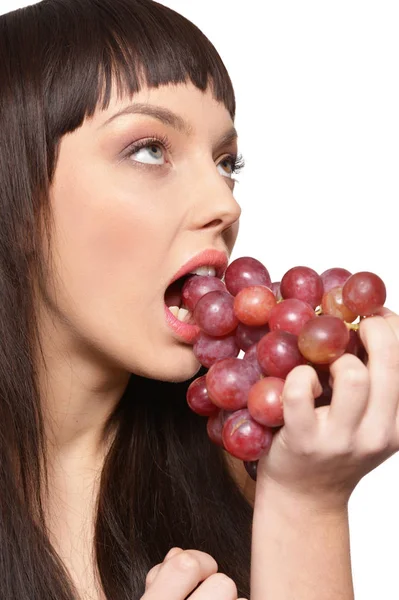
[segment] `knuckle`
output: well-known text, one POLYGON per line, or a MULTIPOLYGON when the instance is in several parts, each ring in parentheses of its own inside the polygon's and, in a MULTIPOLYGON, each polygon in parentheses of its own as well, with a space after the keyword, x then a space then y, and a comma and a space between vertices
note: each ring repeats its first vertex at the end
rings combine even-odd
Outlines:
POLYGON ((154 578, 158 568, 159 568, 159 565, 156 565, 150 569, 147 574, 145 580, 145 584, 147 588, 150 585, 154 578))
POLYGON ((335 440, 334 439, 333 446, 333 455, 341 458, 345 458, 353 455, 355 446, 353 438, 345 436, 341 436, 335 440))
POLYGON ((362 445, 362 455, 368 456, 372 456, 381 454, 390 449, 391 445, 391 436, 385 432, 381 431, 365 437, 365 440, 362 445))
POLYGON ((369 383, 369 377, 367 368, 360 362, 356 366, 353 364, 349 367, 345 368, 340 375, 342 380, 345 385, 353 389, 362 389, 368 387, 369 383))
POLYGON ((236 585, 232 579, 223 573, 217 573, 212 575, 208 578, 215 587, 222 588, 224 593, 223 600, 232 598, 232 600, 237 598, 237 589, 236 585))
POLYGON ((199 571, 199 564, 197 559, 193 555, 186 551, 171 558, 168 562, 177 570, 184 572, 190 572, 194 571, 195 572, 199 571))

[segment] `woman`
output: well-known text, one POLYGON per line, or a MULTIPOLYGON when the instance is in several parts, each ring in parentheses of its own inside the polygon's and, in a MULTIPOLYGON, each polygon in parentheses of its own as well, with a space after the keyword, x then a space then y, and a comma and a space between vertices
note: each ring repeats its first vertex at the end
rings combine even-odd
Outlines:
POLYGON ((207 439, 206 421, 189 410, 184 396, 191 379, 201 374, 189 341, 165 308, 165 293, 179 269, 211 264, 222 272, 237 236, 240 209, 234 198, 234 173, 240 168, 234 127, 235 103, 231 81, 216 50, 194 25, 168 8, 149 0, 47 0, 0 17, 0 308, 1 312, 0 405, 0 587, 2 600, 108 600, 156 599, 231 600, 243 595, 254 600, 353 598, 350 564, 347 503, 359 479, 398 450, 399 319, 387 310, 361 324, 361 335, 370 357, 367 367, 350 354, 333 364, 334 393, 331 407, 313 408, 321 387, 311 367, 297 368, 288 376, 284 391, 285 425, 274 440, 270 453, 259 462, 256 494, 239 461, 233 461, 207 439))

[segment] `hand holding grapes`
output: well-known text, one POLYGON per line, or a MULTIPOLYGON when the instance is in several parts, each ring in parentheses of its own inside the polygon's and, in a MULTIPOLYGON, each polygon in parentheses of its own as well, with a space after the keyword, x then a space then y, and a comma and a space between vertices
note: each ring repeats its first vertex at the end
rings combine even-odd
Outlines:
POLYGON ((344 354, 330 365, 333 388, 331 405, 315 408, 315 398, 322 392, 316 371, 310 366, 300 366, 291 371, 287 377, 283 390, 284 426, 276 434, 268 454, 261 458, 258 465, 258 483, 262 484, 269 482, 301 496, 314 496, 318 503, 328 508, 335 508, 339 505, 344 506, 359 480, 399 449, 399 317, 383 308, 381 315, 362 321, 359 328, 360 336, 368 355, 367 366, 353 354, 344 354))

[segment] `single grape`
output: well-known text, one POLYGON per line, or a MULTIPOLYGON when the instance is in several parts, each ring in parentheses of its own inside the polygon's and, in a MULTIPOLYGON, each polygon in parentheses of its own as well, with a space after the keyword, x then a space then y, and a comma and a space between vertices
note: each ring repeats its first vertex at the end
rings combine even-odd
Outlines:
POLYGON ((241 323, 250 326, 262 326, 267 324, 271 310, 276 306, 277 302, 274 294, 271 289, 265 286, 258 285, 256 286, 250 286, 243 289, 234 297, 234 311, 236 316, 241 323))
POLYGON ((248 348, 244 355, 243 360, 249 361, 252 365, 257 371, 259 375, 263 375, 262 370, 258 361, 257 354, 257 343, 255 343, 249 348, 248 348))
POLYGON ((272 442, 273 436, 273 430, 263 426, 256 422, 250 415, 248 410, 244 408, 236 411, 226 419, 222 431, 222 440, 225 448, 231 455, 244 461, 255 461, 268 452, 272 442))
POLYGON ((228 410, 237 410, 246 406, 249 389, 259 378, 259 374, 253 365, 248 361, 237 358, 228 358, 217 362, 212 365, 206 375, 206 384, 209 396, 212 402, 219 407, 228 410))
POLYGON ((314 308, 320 305, 323 293, 323 283, 318 273, 309 267, 298 266, 290 269, 285 273, 281 281, 280 288, 282 297, 285 299, 290 298, 296 298, 308 303, 314 308))
POLYGON ((226 292, 226 288, 223 282, 215 276, 208 276, 191 275, 185 282, 182 288, 181 295, 181 300, 183 305, 192 312, 193 312, 196 305, 200 298, 201 298, 206 294, 212 291, 222 291, 226 292))
POLYGON ((225 449, 223 442, 222 435, 222 431, 224 424, 226 420, 234 411, 226 411, 222 409, 217 409, 217 412, 209 416, 207 420, 207 432, 208 436, 212 442, 225 449))
POLYGON ((297 336, 284 331, 272 331, 264 336, 257 344, 257 357, 263 373, 268 376, 278 377, 284 380, 288 374, 294 367, 305 363, 305 359, 301 354, 298 347, 297 336))
POLYGON ((218 291, 214 291, 208 293, 201 298, 197 303, 194 310, 194 320, 201 330, 209 335, 216 336, 224 336, 235 330, 239 322, 234 312, 234 298, 228 292, 218 291))
POLYGON ((315 310, 306 302, 295 298, 291 298, 282 301, 275 306, 270 313, 269 318, 269 326, 271 331, 281 330, 286 331, 295 335, 298 335, 305 323, 310 319, 316 317, 315 310))
POLYGON ((281 301, 283 299, 281 295, 280 286, 280 281, 276 282, 272 282, 270 288, 273 292, 275 295, 277 301, 281 301))
POLYGON ((204 366, 208 368, 219 360, 238 356, 240 350, 237 344, 235 335, 234 334, 222 337, 213 337, 201 332, 198 336, 193 346, 193 352, 198 361, 204 366))
POLYGON ((321 304, 323 314, 329 315, 337 317, 346 322, 351 323, 356 319, 358 315, 350 310, 343 302, 342 293, 342 287, 332 287, 329 291, 324 293, 321 304))
POLYGON ((258 461, 244 461, 244 466, 248 474, 251 478, 252 480, 256 482, 257 478, 257 473, 258 461))
POLYGON ((331 289, 338 286, 342 287, 346 281, 351 275, 352 273, 347 270, 343 268, 330 268, 322 273, 320 276, 323 283, 324 293, 328 292, 331 289))
POLYGON ((343 354, 349 342, 349 330, 343 321, 336 317, 328 315, 322 315, 314 319, 308 321, 304 326, 298 337, 298 347, 303 356, 309 361, 316 364, 320 364, 331 363, 343 354))
POLYGON ((369 272, 359 272, 352 275, 346 282, 343 287, 342 294, 344 304, 353 312, 360 316, 370 316, 383 306, 386 300, 386 288, 382 279, 376 274, 369 272))
POLYGON ((271 377, 265 377, 254 384, 250 389, 248 396, 247 408, 253 419, 262 425, 270 427, 278 427, 284 425, 282 395, 285 381, 281 378, 271 377))
POLYGON ((236 340, 237 344, 241 350, 246 351, 254 344, 258 342, 265 334, 269 332, 269 326, 267 325, 262 326, 258 327, 253 327, 242 324, 244 323, 239 323, 235 333, 236 340))
POLYGON ((206 386, 206 376, 204 375, 194 380, 188 387, 186 396, 187 402, 191 409, 196 413, 202 416, 209 416, 215 413, 219 410, 210 400, 206 386))
POLYGON ((265 266, 259 261, 251 257, 240 257, 233 261, 228 267, 225 273, 224 280, 227 289, 234 297, 245 287, 256 285, 261 285, 270 287, 271 281, 269 273, 265 266))

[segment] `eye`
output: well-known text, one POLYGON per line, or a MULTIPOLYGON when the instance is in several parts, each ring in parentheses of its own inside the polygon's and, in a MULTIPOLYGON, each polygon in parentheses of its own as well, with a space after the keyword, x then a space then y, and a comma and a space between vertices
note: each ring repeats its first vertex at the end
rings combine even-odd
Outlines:
POLYGON ((165 163, 163 153, 163 149, 160 144, 154 141, 145 140, 147 141, 137 142, 130 148, 127 157, 134 157, 134 161, 140 163, 162 166, 165 163), (155 162, 160 161, 162 162, 155 162))
POLYGON ((224 171, 222 174, 230 179, 234 173, 238 173, 245 167, 245 162, 241 154, 239 155, 230 155, 221 161, 217 166, 221 166, 228 169, 228 171, 224 171))

